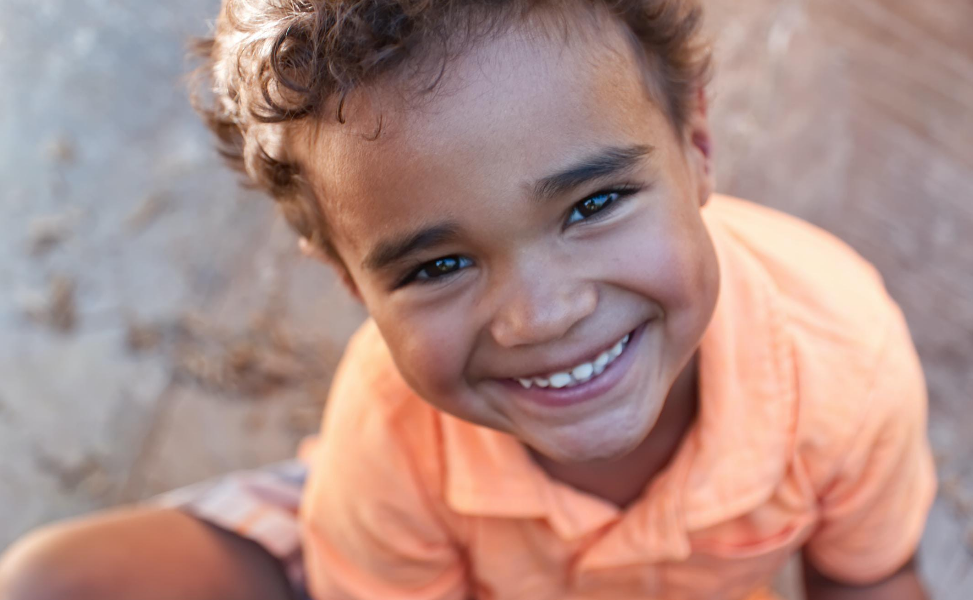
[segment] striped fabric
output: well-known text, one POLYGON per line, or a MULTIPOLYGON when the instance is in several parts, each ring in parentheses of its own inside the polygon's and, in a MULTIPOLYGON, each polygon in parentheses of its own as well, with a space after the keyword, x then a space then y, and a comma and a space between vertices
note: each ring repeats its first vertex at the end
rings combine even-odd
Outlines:
POLYGON ((307 465, 299 460, 291 460, 255 470, 235 472, 223 477, 166 493, 151 501, 154 505, 182 510, 218 527, 254 541, 280 560, 298 599, 310 599, 306 590, 298 511, 307 471, 307 465))

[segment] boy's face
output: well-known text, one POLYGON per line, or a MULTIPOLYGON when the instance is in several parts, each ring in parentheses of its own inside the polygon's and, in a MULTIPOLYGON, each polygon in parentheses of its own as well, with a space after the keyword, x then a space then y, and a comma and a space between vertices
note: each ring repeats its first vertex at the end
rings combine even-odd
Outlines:
POLYGON ((449 66, 437 90, 419 104, 401 102, 393 92, 372 89, 371 101, 350 99, 347 125, 322 125, 307 157, 332 227, 335 245, 406 382, 425 400, 460 419, 510 433, 548 458, 564 463, 618 458, 636 447, 653 428, 672 384, 691 358, 711 317, 719 284, 715 253, 698 211, 710 193, 704 108, 695 112, 683 145, 660 108, 646 92, 636 56, 617 25, 605 22, 565 39, 523 26, 481 46, 449 66), (382 135, 373 140, 377 112, 383 115, 382 135))

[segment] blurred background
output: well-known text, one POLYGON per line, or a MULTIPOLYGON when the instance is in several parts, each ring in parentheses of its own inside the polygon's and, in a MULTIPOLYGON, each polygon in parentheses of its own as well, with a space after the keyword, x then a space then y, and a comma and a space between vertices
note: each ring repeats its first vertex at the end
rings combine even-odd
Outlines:
MULTIPOLYGON (((316 430, 325 392, 342 347, 365 315, 324 268, 298 257, 294 238, 266 199, 237 187, 235 176, 223 168, 185 96, 186 40, 206 32, 219 0, 123 3, 115 0, 0 0, 0 551, 25 530, 47 521, 145 497, 212 476, 289 457, 302 437, 316 430)), ((909 320, 927 375, 931 400, 930 428, 942 485, 922 546, 922 569, 935 599, 967 600, 973 592, 973 163, 973 6, 969 0, 708 0, 708 26, 716 45, 717 70, 711 112, 716 135, 718 189, 791 212, 839 235, 878 267, 909 320)))

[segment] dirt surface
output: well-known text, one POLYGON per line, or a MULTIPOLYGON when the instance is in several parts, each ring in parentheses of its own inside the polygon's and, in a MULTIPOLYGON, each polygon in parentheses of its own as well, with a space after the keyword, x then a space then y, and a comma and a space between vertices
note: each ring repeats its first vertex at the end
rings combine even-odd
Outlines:
MULTIPOLYGON (((125 4, 103 0, 0 0, 0 251, 0 549, 20 533, 42 522, 148 496, 233 469, 255 466, 290 456, 301 436, 315 429, 322 399, 344 342, 364 316, 327 271, 298 257, 292 236, 264 199, 237 188, 234 176, 221 167, 183 92, 187 36, 203 33, 218 4, 215 0, 125 4)), ((717 43, 717 69, 711 113, 717 137, 718 189, 791 212, 835 232, 877 265, 906 313, 926 370, 931 398, 930 428, 943 484, 922 547, 922 569, 936 599, 966 600, 973 591, 973 435, 973 202, 973 5, 967 0, 740 0, 731 3, 710 1, 709 27, 717 43)))

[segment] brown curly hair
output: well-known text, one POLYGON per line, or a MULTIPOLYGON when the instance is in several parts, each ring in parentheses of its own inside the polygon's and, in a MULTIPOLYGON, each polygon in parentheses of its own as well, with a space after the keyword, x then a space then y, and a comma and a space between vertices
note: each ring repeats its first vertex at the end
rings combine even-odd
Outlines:
MULTIPOLYGON (((327 109, 339 123, 344 123, 343 104, 350 91, 432 57, 439 62, 439 77, 449 59, 476 42, 542 7, 555 15, 579 6, 606 9, 626 26, 632 39, 643 51, 662 105, 676 131, 681 131, 697 94, 708 78, 710 55, 707 47, 700 39, 701 9, 696 0, 224 0, 213 36, 197 42, 197 52, 206 61, 198 71, 193 97, 195 107, 218 138, 220 152, 234 168, 246 174, 250 185, 270 193, 295 231, 341 264, 330 239, 323 210, 298 162, 288 155, 286 130, 288 126, 308 118, 324 118, 327 109)), ((427 90, 431 90, 439 79, 435 77, 427 90)))

